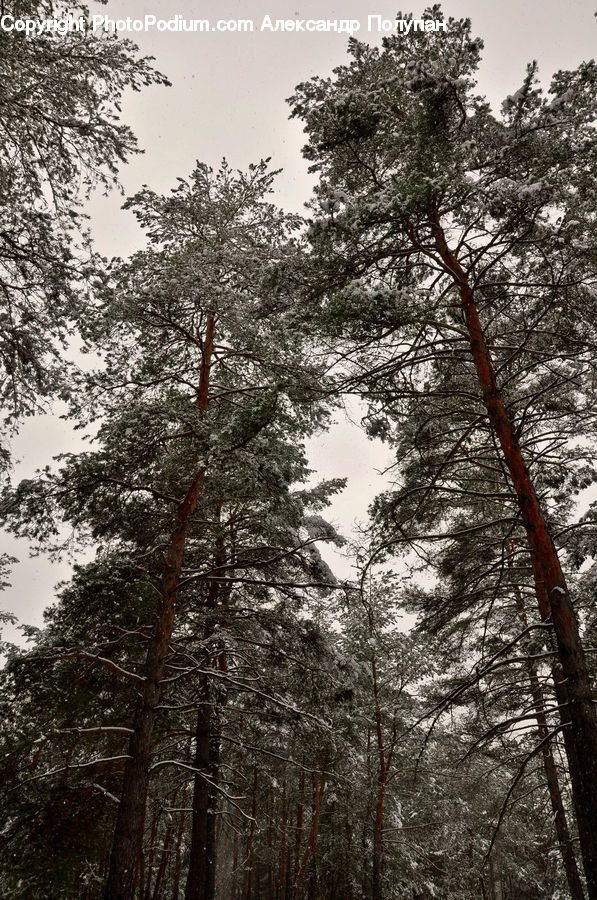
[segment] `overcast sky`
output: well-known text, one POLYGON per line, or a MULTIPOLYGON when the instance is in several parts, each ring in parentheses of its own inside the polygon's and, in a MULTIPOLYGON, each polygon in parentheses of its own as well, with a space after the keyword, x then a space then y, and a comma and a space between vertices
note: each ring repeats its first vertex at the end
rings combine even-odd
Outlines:
MULTIPOLYGON (((369 14, 394 19, 398 4, 387 0, 345 0, 341 3, 318 0, 200 3, 181 0, 147 2, 143 0, 109 0, 107 6, 92 3, 90 10, 117 18, 141 18, 148 13, 167 19, 179 14, 188 19, 253 19, 254 33, 197 33, 141 32, 131 35, 144 53, 155 57, 157 67, 173 82, 171 88, 153 88, 126 97, 122 118, 131 125, 145 151, 123 170, 120 177, 127 195, 146 183, 159 192, 167 192, 179 177, 188 177, 198 159, 216 167, 223 156, 238 169, 271 155, 273 167, 284 169, 278 180, 276 201, 288 210, 301 211, 312 185, 300 152, 303 138, 300 122, 288 120, 287 100, 296 84, 316 74, 329 74, 332 68, 346 59, 347 34, 258 31, 263 19, 357 19, 362 25, 357 37, 371 43, 381 42, 381 34, 366 32, 369 14)), ((479 74, 479 88, 497 109, 502 99, 519 88, 527 62, 537 58, 545 82, 557 68, 575 68, 581 60, 596 56, 595 0, 464 0, 449 0, 441 5, 446 15, 472 18, 473 32, 486 42, 479 74)), ((349 488, 332 509, 332 518, 347 531, 355 518, 365 519, 367 505, 383 483, 375 470, 385 464, 384 450, 368 442, 357 429, 341 422, 330 433, 313 443, 313 463, 322 477, 349 476, 349 488)), ((26 623, 41 625, 43 608, 51 601, 55 582, 68 576, 68 565, 52 566, 43 558, 28 559, 27 544, 5 538, 3 548, 22 560, 13 570, 12 587, 3 594, 2 605, 26 623)), ((142 237, 131 214, 121 210, 122 197, 115 193, 106 198, 96 196, 89 208, 97 248, 106 255, 126 255, 142 245, 142 237)), ((25 477, 50 461, 53 454, 77 446, 69 429, 57 418, 46 417, 26 422, 13 446, 21 462, 16 476, 25 477)), ((403 10, 421 15, 423 5, 403 10)))

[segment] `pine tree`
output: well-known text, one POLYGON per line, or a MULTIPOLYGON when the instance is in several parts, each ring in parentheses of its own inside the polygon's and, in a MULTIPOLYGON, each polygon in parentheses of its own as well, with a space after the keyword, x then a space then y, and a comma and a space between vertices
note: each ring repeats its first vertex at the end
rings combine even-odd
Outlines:
MULTIPOLYGON (((130 565, 140 565, 158 603, 143 624, 143 642, 130 669, 122 665, 118 671, 136 687, 137 696, 117 818, 106 896, 132 896, 135 889, 149 784, 170 660, 176 610, 186 610, 196 584, 211 585, 198 601, 209 610, 221 588, 209 568, 223 568, 218 532, 233 523, 247 493, 288 490, 289 480, 301 481, 308 474, 300 445, 304 435, 320 424, 323 414, 319 400, 321 383, 297 335, 284 326, 287 299, 271 272, 276 259, 294 252, 289 237, 296 220, 284 216, 265 200, 273 178, 264 162, 245 174, 232 172, 225 163, 216 175, 199 165, 190 183, 181 181, 171 196, 160 198, 145 189, 132 203, 150 236, 150 247, 128 263, 115 266, 110 284, 105 285, 105 331, 100 321, 88 335, 105 352, 105 369, 86 378, 72 402, 75 417, 99 422, 96 451, 65 457, 61 471, 20 485, 6 506, 18 529, 28 534, 53 530, 52 516, 60 515, 93 540, 115 545, 130 565)), ((233 567, 254 566, 250 549, 248 561, 236 560, 233 567)), ((208 611, 202 640, 211 638, 208 611)), ((284 555, 300 548, 301 540, 297 544, 280 550, 284 555)))
MULTIPOLYGON (((540 591, 541 618, 552 625, 567 691, 566 705, 570 715, 568 757, 585 872, 591 898, 597 896, 597 722, 583 647, 561 558, 528 453, 550 454, 559 442, 545 413, 556 405, 555 420, 565 422, 567 439, 594 430, 593 347, 589 335, 594 316, 594 191, 596 66, 592 62, 554 76, 547 99, 536 83, 535 65, 530 66, 521 89, 504 103, 501 117, 494 116, 486 102, 474 94, 474 73, 483 43, 470 37, 470 22, 448 19, 446 33, 425 32, 385 38, 381 49, 351 41, 352 62, 337 69, 333 79, 315 79, 299 87, 293 101, 294 114, 304 119, 309 138, 305 153, 320 173, 311 232, 318 260, 324 320, 343 338, 355 363, 353 380, 391 417, 402 418, 401 402, 410 395, 425 403, 431 363, 437 362, 445 373, 455 364, 466 373, 465 401, 449 455, 437 466, 433 485, 453 459, 468 465, 467 439, 480 427, 496 445, 540 591)), ((433 391, 426 404, 430 427, 442 414, 433 391)), ((391 519, 396 540, 401 540, 402 517, 396 509, 391 519)), ((461 386, 446 399, 463 399, 461 386)), ((424 15, 440 16, 438 6, 424 15)))

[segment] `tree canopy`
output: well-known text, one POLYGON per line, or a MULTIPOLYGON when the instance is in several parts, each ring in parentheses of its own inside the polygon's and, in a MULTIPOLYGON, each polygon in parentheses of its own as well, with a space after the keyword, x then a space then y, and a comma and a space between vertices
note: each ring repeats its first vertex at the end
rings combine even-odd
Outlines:
MULTIPOLYGON (((82 204, 92 188, 110 189, 117 179, 119 167, 140 148, 130 127, 119 120, 123 93, 167 81, 133 45, 115 35, 95 35, 92 31, 46 32, 31 38, 18 31, 1 28, 0 33, 0 206, 3 215, 0 233, 0 401, 7 418, 37 411, 42 398, 67 392, 69 380, 63 359, 70 331, 86 315, 80 288, 91 263, 82 204)), ((66 14, 67 8, 52 0, 3 2, 2 15, 38 20, 66 14)), ((74 18, 87 17, 87 7, 72 5, 67 10, 74 18)))

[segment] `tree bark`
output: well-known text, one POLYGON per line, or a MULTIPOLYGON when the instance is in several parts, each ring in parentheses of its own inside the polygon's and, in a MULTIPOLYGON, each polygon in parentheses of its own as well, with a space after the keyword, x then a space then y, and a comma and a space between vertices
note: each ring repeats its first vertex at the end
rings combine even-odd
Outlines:
MULTIPOLYGON (((220 696, 211 684, 208 674, 201 678, 201 693, 203 700, 197 711, 195 769, 192 824, 190 860, 185 892, 185 900, 214 900, 216 885, 215 881, 217 841, 216 832, 217 792, 216 787, 219 775, 220 740, 218 725, 218 707, 225 702, 225 696, 220 696)), ((217 618, 214 613, 221 596, 223 605, 227 605, 231 590, 231 584, 221 590, 219 581, 213 580, 209 584, 205 602, 206 618, 203 635, 207 647, 216 630, 217 618)), ((214 566, 217 570, 226 564, 226 554, 224 541, 220 528, 222 505, 220 501, 215 508, 216 529, 214 566)), ((206 665, 212 664, 224 672, 227 668, 225 647, 221 645, 215 659, 212 652, 208 649, 206 665)))
MULTIPOLYGON (((529 676, 539 739, 544 742, 542 750, 543 761, 560 853, 572 900, 586 900, 580 877, 569 828, 551 743, 548 739, 549 730, 545 712, 545 705, 543 692, 536 667, 530 658, 526 665, 529 676)), ((515 602, 521 620, 524 626, 528 625, 524 601, 518 586, 514 585, 515 602)))
POLYGON ((253 882, 254 867, 253 848, 253 844, 256 824, 257 804, 258 771, 256 765, 254 765, 253 774, 252 800, 251 819, 248 837, 245 867, 245 875, 243 889, 243 900, 250 900, 252 891, 251 886, 253 882))
POLYGON ((305 773, 305 769, 306 757, 303 753, 299 787, 299 794, 297 804, 296 839, 295 846, 293 872, 293 884, 296 879, 299 869, 303 829, 304 807, 305 773))
POLYGON ((177 834, 175 855, 174 872, 172 891, 172 900, 178 900, 179 894, 179 889, 182 855, 182 840, 184 832, 185 811, 188 788, 188 783, 185 783, 182 799, 177 834))
MULTIPOLYGON (((554 819, 554 823, 563 864, 572 900, 585 900, 584 892, 580 878, 577 863, 569 830, 554 758, 550 741, 544 744, 542 752, 545 771, 554 819)), ((545 740, 549 732, 544 712, 542 692, 536 673, 531 676, 531 687, 535 704, 538 733, 541 740, 545 740)))
POLYGON ((310 858, 314 858, 316 853, 321 807, 326 784, 326 775, 322 772, 321 779, 314 773, 312 779, 313 794, 312 807, 311 824, 306 846, 301 861, 296 877, 294 889, 294 900, 298 900, 302 883, 310 858))
POLYGON ((213 900, 215 893, 215 877, 216 845, 215 834, 217 797, 214 785, 217 781, 219 764, 218 737, 213 726, 214 713, 210 699, 210 688, 208 676, 203 676, 202 690, 205 701, 199 707, 197 715, 194 767, 204 774, 196 774, 194 781, 193 811, 190 859, 185 892, 185 900, 213 900))
MULTIPOLYGON (((564 745, 572 791, 572 797, 576 822, 579 834, 579 840, 582 855, 584 843, 590 843, 592 823, 590 817, 587 819, 584 800, 581 789, 582 781, 582 773, 578 763, 577 750, 571 721, 569 697, 567 685, 562 672, 561 666, 559 662, 552 664, 551 678, 558 707, 564 745)), ((535 572, 535 585, 539 608, 542 621, 550 622, 550 613, 549 604, 544 586, 538 579, 535 572)))
MULTIPOLYGON (((163 842, 160 863, 156 877, 155 883, 152 896, 152 900, 159 900, 162 883, 165 877, 171 854, 170 845, 173 828, 173 819, 171 818, 166 827, 163 842)), ((173 797, 172 803, 176 806, 176 800, 178 792, 176 791, 173 797)))
POLYGON ((379 786, 376 808, 376 814, 374 828, 373 855, 372 880, 372 896, 373 900, 382 900, 383 896, 382 878, 383 870, 383 835, 382 831, 383 821, 383 810, 385 790, 385 785, 381 784, 379 786))
POLYGON ((288 823, 286 797, 286 781, 284 780, 283 784, 281 802, 281 835, 276 896, 276 900, 284 900, 286 894, 287 850, 287 825, 288 823))
POLYGON ((593 900, 597 900, 597 719, 584 652, 570 595, 555 546, 521 450, 517 434, 498 385, 476 304, 474 292, 462 267, 448 246, 437 212, 433 212, 429 220, 436 248, 446 269, 451 275, 459 291, 473 359, 489 420, 498 440, 517 497, 518 505, 538 582, 544 587, 556 641, 558 656, 567 688, 571 738, 575 752, 575 761, 569 767, 573 783, 581 849, 589 896, 593 900))

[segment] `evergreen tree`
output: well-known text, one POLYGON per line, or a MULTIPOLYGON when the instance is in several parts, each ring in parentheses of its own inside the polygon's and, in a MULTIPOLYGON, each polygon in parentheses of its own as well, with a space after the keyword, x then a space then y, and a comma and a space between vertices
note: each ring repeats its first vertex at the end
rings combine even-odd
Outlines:
MULTIPOLYGON (((285 488, 290 479, 302 480, 307 473, 300 449, 301 438, 321 422, 317 373, 309 364, 299 337, 283 325, 287 299, 271 273, 277 257, 294 252, 288 240, 296 220, 282 215, 265 199, 273 177, 263 162, 245 174, 232 172, 225 163, 216 175, 200 164, 189 183, 182 181, 170 197, 158 197, 147 189, 131 202, 149 234, 150 247, 113 271, 111 285, 105 286, 105 333, 98 324, 90 334, 106 356, 105 370, 88 377, 73 400, 74 416, 99 421, 96 451, 66 457, 60 472, 20 485, 7 505, 18 532, 52 532, 54 516, 60 515, 93 540, 116 545, 132 562, 138 559, 158 600, 145 637, 145 659, 122 671, 138 691, 125 766, 106 896, 133 896, 143 832, 147 795, 177 608, 184 607, 184 594, 197 581, 210 582, 217 595, 219 583, 209 576, 210 566, 223 567, 216 533, 224 527, 223 510, 234 519, 234 510, 255 485, 285 488), (291 438, 297 443, 293 452, 287 444, 291 438)), ((211 587, 201 602, 210 606, 211 587)))
MULTIPOLYGON (((474 93, 474 76, 483 43, 471 38, 469 21, 448 19, 446 32, 417 32, 385 38, 382 49, 351 41, 352 61, 328 79, 314 79, 300 86, 292 102, 294 114, 303 118, 310 139, 305 151, 319 175, 311 232, 318 261, 324 321, 342 337, 355 364, 353 382, 382 405, 386 418, 403 420, 402 400, 414 396, 423 404, 432 429, 443 417, 430 366, 436 362, 443 373, 454 366, 465 375, 465 399, 449 455, 440 460, 431 480, 432 487, 452 463, 469 466, 469 445, 480 428, 495 445, 515 504, 517 532, 525 539, 537 584, 540 615, 553 628, 567 693, 565 702, 570 718, 567 752, 589 896, 597 897, 597 722, 585 656, 562 560, 528 453, 550 455, 559 442, 544 411, 556 408, 556 421, 566 423, 566 438, 594 431, 593 346, 589 336, 594 316, 594 188, 596 67, 592 62, 554 76, 547 99, 537 85, 535 66, 530 66, 521 89, 504 103, 501 118, 492 114, 488 104, 474 93)), ((386 546, 402 539, 403 519, 394 505, 388 518, 393 534, 386 546)), ((461 385, 446 400, 464 399, 461 385)), ((439 7, 433 7, 424 17, 440 17, 439 7)), ((424 507, 426 486, 421 485, 419 504, 424 507)))
MULTIPOLYGON (((131 129, 120 121, 120 105, 124 92, 167 81, 131 43, 113 34, 96 36, 91 29, 73 30, 63 34, 48 30, 29 38, 22 31, 0 29, 0 208, 3 214, 0 235, 0 402, 8 418, 37 411, 41 398, 63 393, 68 387, 62 355, 74 324, 87 315, 80 289, 92 266, 81 205, 95 184, 107 190, 114 185, 120 165, 139 149, 131 129)), ((65 6, 52 0, 9 0, 1 6, 8 23, 20 19, 87 18, 88 10, 82 5, 65 6)))

